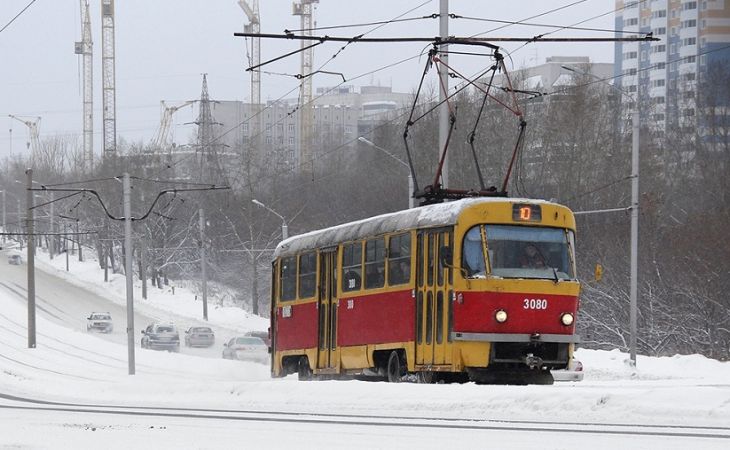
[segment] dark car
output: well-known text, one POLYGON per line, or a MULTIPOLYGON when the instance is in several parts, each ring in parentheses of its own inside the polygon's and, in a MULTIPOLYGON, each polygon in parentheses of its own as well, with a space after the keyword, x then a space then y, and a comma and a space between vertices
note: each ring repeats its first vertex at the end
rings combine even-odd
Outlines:
POLYGON ((14 254, 9 256, 8 257, 8 264, 15 265, 21 265, 22 263, 22 258, 20 255, 14 254))
POLYGON ((215 341, 214 333, 210 327, 190 327, 185 333, 184 338, 185 346, 192 347, 209 347, 213 345, 215 341))
POLYGON ((141 340, 141 347, 146 349, 167 350, 175 352, 179 352, 180 344, 179 334, 177 328, 172 324, 166 324, 156 323, 150 325, 144 330, 142 332, 143 336, 141 340))
POLYGON ((267 345, 263 340, 257 337, 249 336, 240 336, 230 339, 224 346, 222 357, 225 359, 233 359, 258 362, 263 363, 267 363, 270 358, 267 345))

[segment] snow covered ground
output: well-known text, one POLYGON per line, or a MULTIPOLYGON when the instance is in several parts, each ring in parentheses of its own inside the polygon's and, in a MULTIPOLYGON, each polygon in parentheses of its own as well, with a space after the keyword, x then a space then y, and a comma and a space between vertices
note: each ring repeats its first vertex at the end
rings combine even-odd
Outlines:
MULTIPOLYGON (((127 349, 123 344, 58 323, 39 311, 37 349, 27 349, 26 303, 18 294, 0 287, 0 448, 249 448, 425 448, 464 447, 485 448, 679 448, 730 448, 730 365, 696 355, 655 358, 639 356, 636 370, 626 363, 628 356, 618 351, 577 350, 577 356, 585 366, 585 381, 544 386, 505 386, 394 384, 353 381, 298 382, 294 377, 271 379, 267 365, 137 349, 135 376, 127 375, 127 349), (23 398, 59 404, 28 403, 23 398)), ((93 262, 65 274, 65 260, 57 258, 49 265, 41 253, 39 269, 51 271, 59 264, 67 282, 90 288, 113 303, 124 303, 123 279, 106 283, 93 262)), ((145 302, 134 296, 138 307, 155 315, 165 310, 177 316, 200 317, 200 302, 183 289, 174 293, 155 290, 145 302)), ((239 331, 267 328, 266 321, 232 308, 210 308, 210 323, 239 331)), ((0 283, 13 270, 0 255, 0 283)), ((57 290, 62 292, 69 287, 59 280, 57 290)))

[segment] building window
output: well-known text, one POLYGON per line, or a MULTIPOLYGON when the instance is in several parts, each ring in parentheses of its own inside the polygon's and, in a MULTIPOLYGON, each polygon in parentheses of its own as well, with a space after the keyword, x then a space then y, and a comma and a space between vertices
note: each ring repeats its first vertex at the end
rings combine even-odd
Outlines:
POLYGON ((687 46, 696 45, 696 38, 694 37, 690 37, 692 38, 686 38, 682 40, 682 44, 683 46, 687 46))
POLYGON ((653 67, 657 70, 663 70, 666 68, 666 64, 665 62, 662 62, 658 63, 653 67))
POLYGON ((652 88, 659 87, 664 87, 665 85, 665 80, 663 79, 659 79, 655 80, 652 80, 651 82, 651 86, 652 88))
POLYGON ((249 130, 249 124, 247 123, 243 123, 243 134, 246 135, 248 134, 249 130))
POLYGON ((692 20, 687 20, 682 22, 681 25, 682 28, 689 28, 696 27, 697 21, 694 19, 690 19, 692 20))
POLYGON ((272 137, 269 135, 267 135, 265 141, 266 139, 266 144, 271 144, 272 142, 272 137))
POLYGON ((666 10, 658 10, 652 12, 652 18, 654 19, 658 18, 662 18, 666 17, 666 10))
POLYGON ((637 52, 633 51, 631 52, 627 52, 623 54, 623 59, 625 60, 632 59, 636 59, 637 57, 637 52))
POLYGON ((289 145, 294 145, 295 141, 295 138, 293 137, 289 137, 289 145))
POLYGON ((660 27, 658 28, 652 29, 652 33, 657 36, 666 34, 666 28, 664 27, 660 27))
POLYGON ((663 121, 665 118, 664 114, 660 114, 655 114, 651 117, 656 121, 663 121))
POLYGON ((661 45, 653 46, 651 49, 652 54, 657 53, 662 53, 666 51, 666 45, 662 44, 661 45))
POLYGON ((686 108, 688 109, 684 109, 683 112, 684 117, 693 117, 695 114, 695 110, 692 108, 686 108))
POLYGON ((652 103, 656 105, 664 104, 665 102, 665 97, 661 96, 662 97, 658 97, 652 98, 652 103))
POLYGON ((295 131, 295 124, 291 123, 289 124, 288 125, 288 129, 289 133, 294 133, 295 131))
POLYGON ((624 20, 624 27, 626 27, 638 25, 638 18, 632 18, 624 20))
POLYGON ((682 6, 682 10, 692 10, 697 9, 697 2, 695 1, 689 1, 691 2, 684 3, 682 6))

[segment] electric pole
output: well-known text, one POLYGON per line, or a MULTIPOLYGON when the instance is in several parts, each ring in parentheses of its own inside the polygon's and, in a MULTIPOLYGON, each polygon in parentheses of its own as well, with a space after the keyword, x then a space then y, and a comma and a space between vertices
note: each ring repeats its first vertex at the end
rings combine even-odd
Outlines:
POLYGON ((36 318, 34 266, 35 246, 35 240, 33 218, 34 194, 32 188, 32 169, 26 169, 27 183, 27 194, 26 198, 27 204, 27 209, 26 224, 28 238, 27 245, 27 281, 28 335, 28 348, 36 348, 36 318))
POLYGON ((205 226, 204 211, 201 207, 199 210, 199 226, 200 248, 200 257, 202 285, 203 314, 204 320, 208 321, 207 294, 207 274, 205 248, 204 234, 205 226))
POLYGON ((125 231, 125 264, 126 286, 127 322, 128 367, 129 375, 135 375, 134 317, 133 308, 133 284, 132 261, 132 227, 131 204, 130 196, 131 196, 130 178, 128 173, 124 173, 123 178, 123 200, 125 231))

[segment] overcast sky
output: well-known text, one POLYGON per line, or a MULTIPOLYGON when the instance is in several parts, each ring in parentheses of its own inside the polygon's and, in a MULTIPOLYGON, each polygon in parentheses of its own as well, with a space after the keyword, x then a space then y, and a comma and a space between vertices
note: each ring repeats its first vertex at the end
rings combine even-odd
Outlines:
MULTIPOLYGON (((202 73, 207 73, 211 99, 248 101, 250 97, 250 74, 244 71, 247 66, 245 40, 232 34, 242 31, 247 18, 235 0, 120 0, 116 1, 116 94, 118 139, 148 143, 159 126, 161 99, 170 104, 200 98, 202 73)), ((82 134, 81 58, 74 54, 74 42, 81 39, 79 0, 37 0, 0 34, 0 156, 7 156, 12 148, 13 153, 27 152, 28 127, 7 115, 40 116, 40 140, 57 135, 78 137, 82 134)), ((450 12, 475 19, 450 19, 450 35, 469 36, 494 30, 502 24, 477 19, 520 21, 559 8, 563 9, 529 20, 530 22, 566 26, 599 16, 578 26, 603 29, 614 29, 614 0, 541 0, 495 1, 450 0, 450 12)), ((369 75, 360 75, 419 54, 426 46, 412 44, 352 44, 322 69, 342 73, 352 85, 372 84, 391 85, 395 91, 410 92, 418 85, 424 62, 418 58, 369 75)), ((321 0, 314 13, 317 27, 422 17, 438 12, 439 0, 321 0)), ((613 62, 613 44, 503 44, 509 69, 542 63, 549 56, 589 56, 593 62, 613 62)), ((94 51, 94 153, 101 153, 101 0, 90 1, 94 51)), ((260 0, 261 31, 265 33, 282 33, 284 29, 299 29, 299 17, 292 15, 292 0, 260 0)), ((384 25, 366 36, 370 37, 401 36, 429 37, 438 35, 438 19, 424 19, 384 25)), ((262 100, 275 100, 297 87, 297 80, 290 76, 263 74, 262 79, 262 100)), ((177 142, 185 142, 190 135, 197 111, 189 107, 175 113, 173 133, 177 142)), ((262 62, 298 48, 299 42, 262 40, 262 62)), ((5 26, 33 0, 1 0, 0 5, 0 29, 5 26)), ((490 64, 485 57, 452 57, 451 65, 466 76, 490 64)), ((529 37, 556 29, 513 25, 483 35, 529 37)), ((298 54, 264 68, 268 72, 300 74, 298 54)), ((314 66, 321 66, 343 45, 329 42, 316 48, 314 66)), ((332 36, 353 36, 377 28, 373 26, 315 31, 332 36)), ((341 78, 323 74, 314 77, 314 88, 341 83, 341 78)), ((609 33, 562 30, 553 36, 613 36, 609 33)))

